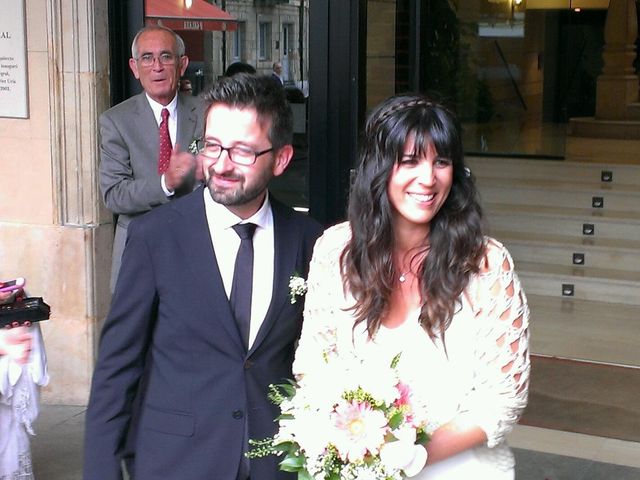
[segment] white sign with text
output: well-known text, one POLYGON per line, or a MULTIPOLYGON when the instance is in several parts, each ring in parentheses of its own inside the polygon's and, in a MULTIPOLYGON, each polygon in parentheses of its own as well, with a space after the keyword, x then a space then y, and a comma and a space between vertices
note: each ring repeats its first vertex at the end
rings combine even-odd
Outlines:
POLYGON ((2 15, 0 15, 0 117, 23 118, 29 118, 28 97, 27 62, 26 49, 27 45, 25 19, 25 0, 2 1, 2 15))

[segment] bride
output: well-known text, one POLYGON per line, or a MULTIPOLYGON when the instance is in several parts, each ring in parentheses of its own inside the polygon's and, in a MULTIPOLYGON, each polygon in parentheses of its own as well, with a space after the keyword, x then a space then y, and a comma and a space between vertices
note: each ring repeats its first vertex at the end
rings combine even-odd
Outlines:
POLYGON ((420 95, 399 95, 386 100, 370 114, 365 128, 357 172, 350 195, 348 222, 329 228, 316 245, 309 275, 303 329, 293 369, 298 378, 322 365, 332 355, 354 355, 370 365, 380 365, 381 359, 390 361, 401 351, 398 370, 428 411, 430 442, 417 447, 403 465, 404 473, 417 479, 464 480, 471 478, 514 479, 514 460, 505 440, 526 405, 529 376, 528 328, 529 310, 509 253, 497 240, 483 236, 481 211, 471 172, 464 166, 460 126, 454 115, 442 104, 420 95))

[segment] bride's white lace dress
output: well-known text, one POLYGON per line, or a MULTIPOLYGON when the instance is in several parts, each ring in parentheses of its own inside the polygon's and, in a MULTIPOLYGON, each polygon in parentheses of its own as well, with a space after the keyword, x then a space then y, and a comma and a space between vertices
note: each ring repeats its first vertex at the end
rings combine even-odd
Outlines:
POLYGON ((418 323, 418 311, 398 328, 390 329, 382 327, 373 339, 368 339, 363 324, 353 329, 353 317, 345 308, 354 305, 350 293, 344 293, 338 258, 350 236, 349 226, 344 223, 327 230, 316 245, 309 275, 303 329, 294 364, 294 374, 300 375, 317 368, 333 356, 355 355, 364 360, 376 358, 375 364, 386 358, 390 362, 400 352, 399 373, 426 407, 430 423, 428 430, 432 431, 455 418, 458 424, 477 425, 483 429, 488 439, 486 444, 426 467, 415 479, 466 480, 471 478, 512 479, 514 475, 514 458, 505 440, 526 404, 529 374, 528 331, 529 310, 509 253, 499 242, 487 237, 487 254, 480 273, 472 278, 460 300, 461 304, 445 334, 446 352, 441 340, 432 341, 418 323))

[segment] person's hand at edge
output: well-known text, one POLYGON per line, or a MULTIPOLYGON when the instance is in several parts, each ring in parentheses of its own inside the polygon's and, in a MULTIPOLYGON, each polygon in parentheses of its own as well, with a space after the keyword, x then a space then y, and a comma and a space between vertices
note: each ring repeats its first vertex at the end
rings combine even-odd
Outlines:
POLYGON ((18 297, 20 297, 24 296, 24 293, 22 288, 8 292, 0 292, 0 304, 11 303, 18 297))
POLYGON ((24 364, 28 361, 31 350, 32 336, 27 327, 22 326, 20 327, 0 329, 0 357, 5 355, 17 362, 17 363, 24 364))

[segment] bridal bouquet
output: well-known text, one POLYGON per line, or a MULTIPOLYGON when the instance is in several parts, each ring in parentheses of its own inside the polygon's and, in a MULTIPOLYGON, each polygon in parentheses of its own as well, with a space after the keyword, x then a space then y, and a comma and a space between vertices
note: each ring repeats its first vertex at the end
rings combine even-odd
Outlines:
POLYGON ((251 450, 248 457, 260 457, 272 454, 284 456, 280 464, 280 470, 298 473, 298 480, 398 480, 418 473, 426 463, 427 453, 423 446, 429 440, 425 430, 426 420, 423 407, 415 402, 409 385, 402 382, 397 372, 398 354, 392 362, 379 368, 368 363, 367 368, 357 359, 348 362, 336 361, 325 363, 320 372, 308 372, 298 382, 270 387, 269 399, 280 406, 279 430, 273 438, 259 441, 250 440, 251 450))

